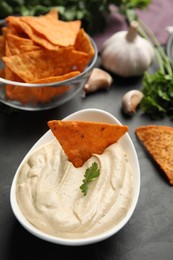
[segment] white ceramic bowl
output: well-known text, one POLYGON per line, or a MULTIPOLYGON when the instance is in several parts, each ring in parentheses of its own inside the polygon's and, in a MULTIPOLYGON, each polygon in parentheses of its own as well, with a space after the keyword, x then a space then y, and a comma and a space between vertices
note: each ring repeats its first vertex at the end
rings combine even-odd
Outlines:
MULTIPOLYGON (((12 209, 14 214, 23 227, 35 236, 47 241, 58 244, 74 246, 85 245, 101 241, 106 239, 117 233, 121 229, 124 227, 131 217, 135 209, 138 200, 140 189, 140 171, 139 164, 136 152, 133 144, 127 132, 119 141, 121 145, 128 155, 134 176, 135 183, 134 187, 134 191, 131 205, 126 215, 119 224, 115 226, 109 230, 101 234, 92 237, 79 239, 66 239, 49 235, 39 230, 27 221, 23 214, 22 214, 20 209, 16 200, 16 182, 18 175, 20 169, 26 157, 22 161, 14 177, 11 188, 10 199, 12 209)), ((83 109, 68 116, 63 120, 72 120, 91 121, 104 122, 108 123, 121 124, 115 117, 108 113, 102 110, 96 109, 83 109)), ((52 140, 54 137, 50 129, 49 131, 44 134, 36 143, 31 149, 26 156, 30 154, 36 149, 46 143, 52 140)))

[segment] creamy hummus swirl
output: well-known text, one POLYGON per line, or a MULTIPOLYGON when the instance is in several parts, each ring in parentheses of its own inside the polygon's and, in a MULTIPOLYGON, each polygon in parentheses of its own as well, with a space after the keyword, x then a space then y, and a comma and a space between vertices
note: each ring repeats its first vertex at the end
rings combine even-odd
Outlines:
POLYGON ((25 162, 18 175, 16 193, 18 204, 23 214, 27 220, 40 230, 54 236, 66 238, 82 238, 97 235, 111 228, 117 224, 123 219, 130 207, 133 195, 133 174, 129 164, 127 155, 122 149, 119 143, 112 144, 106 149, 102 155, 98 155, 94 154, 82 167, 76 168, 68 160, 57 140, 54 140, 41 147, 32 154, 25 162), (80 189, 85 172, 85 170, 91 166, 93 162, 97 162, 100 172, 99 177, 89 184, 88 194, 84 196, 80 189))

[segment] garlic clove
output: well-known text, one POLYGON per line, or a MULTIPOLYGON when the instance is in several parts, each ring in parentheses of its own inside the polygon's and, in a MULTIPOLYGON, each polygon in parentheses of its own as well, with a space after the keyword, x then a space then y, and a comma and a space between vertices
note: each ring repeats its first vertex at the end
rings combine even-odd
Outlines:
POLYGON ((124 113, 127 114, 132 114, 136 113, 136 110, 141 101, 143 97, 144 96, 142 92, 138 90, 131 90, 129 91, 123 96, 122 101, 122 108, 124 113))
POLYGON ((92 71, 91 75, 90 75, 89 79, 85 85, 83 91, 83 97, 84 97, 89 93, 95 92, 100 89, 109 89, 113 81, 113 79, 110 74, 103 70, 98 68, 94 68, 92 71))

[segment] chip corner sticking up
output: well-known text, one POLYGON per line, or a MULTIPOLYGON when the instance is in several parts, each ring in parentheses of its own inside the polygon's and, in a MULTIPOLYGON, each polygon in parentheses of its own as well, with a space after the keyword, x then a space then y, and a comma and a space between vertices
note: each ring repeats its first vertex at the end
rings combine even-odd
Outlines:
POLYGON ((70 121, 56 120, 48 121, 48 125, 54 135, 61 145, 70 162, 77 168, 82 166, 93 154, 102 154, 107 147, 112 144, 116 142, 128 131, 128 127, 120 125, 104 123, 102 122, 80 121, 70 121))
POLYGON ((144 126, 140 126, 135 129, 135 132, 138 138, 144 146, 154 160, 162 170, 167 178, 171 186, 172 184, 173 186, 173 127, 160 125, 148 125, 144 126))

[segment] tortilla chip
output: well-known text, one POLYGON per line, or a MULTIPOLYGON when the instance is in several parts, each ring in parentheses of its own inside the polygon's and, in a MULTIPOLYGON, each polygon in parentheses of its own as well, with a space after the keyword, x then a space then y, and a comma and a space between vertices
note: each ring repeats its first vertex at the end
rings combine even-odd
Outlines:
POLYGON ((0 69, 0 77, 4 78, 5 74, 4 69, 0 69))
POLYGON ((34 98, 31 91, 33 90, 30 88, 26 88, 24 89, 23 87, 11 85, 7 85, 6 88, 6 98, 10 100, 16 100, 22 103, 23 104, 28 104, 26 103, 32 102, 32 103, 36 102, 36 99, 34 95, 34 98))
POLYGON ((91 122, 73 121, 69 121, 53 120, 48 122, 48 125, 52 132, 59 142, 68 158, 72 163, 75 167, 81 167, 84 163, 86 161, 94 154, 101 154, 104 152, 105 148, 112 144, 116 142, 128 131, 128 127, 119 125, 99 122, 91 122))
POLYGON ((80 74, 80 71, 73 71, 75 72, 70 72, 66 74, 59 76, 50 77, 46 78, 42 78, 38 80, 32 82, 30 83, 39 84, 37 83, 42 84, 47 83, 58 82, 63 81, 76 76, 80 74))
MULTIPOLYGON (((59 47, 52 44, 45 38, 43 36, 40 32, 36 32, 26 23, 21 20, 21 17, 17 17, 11 16, 7 18, 7 22, 11 25, 11 28, 16 28, 16 31, 20 31, 20 33, 14 32, 11 34, 19 35, 19 37, 22 33, 26 35, 31 39, 37 44, 49 50, 57 50, 59 47)), ((49 29, 50 31, 50 28, 49 29)))
POLYGON ((30 88, 18 86, 7 85, 6 88, 6 95, 7 99, 13 100, 17 100, 21 102, 22 104, 26 104, 30 103, 35 104, 40 102, 41 103, 46 103, 50 101, 53 97, 59 96, 63 94, 67 91, 69 90, 69 86, 60 86, 56 88, 54 87, 46 87, 30 88))
MULTIPOLYGON (((62 95, 70 89, 70 86, 47 87, 38 87, 30 88, 18 86, 6 85, 6 97, 11 100, 17 100, 24 104, 29 103, 38 103, 36 102, 44 103, 48 102, 54 97, 62 95)), ((40 84, 47 83, 58 82, 63 81, 72 77, 74 77, 80 74, 80 72, 79 71, 75 71, 64 75, 62 76, 52 77, 38 80, 38 81, 33 83, 42 83, 40 84)), ((13 78, 13 80, 18 81, 23 81, 19 78, 9 69, 7 70, 8 74, 7 76, 9 80, 10 79, 13 78)))
POLYGON ((6 27, 5 26, 6 30, 5 29, 6 33, 9 33, 20 37, 27 38, 27 35, 18 23, 17 20, 18 22, 18 17, 14 16, 8 16, 6 19, 7 26, 6 27))
POLYGON ((60 86, 58 87, 44 87, 32 88, 31 93, 32 93, 29 98, 31 103, 38 103, 38 102, 42 103, 46 103, 50 101, 53 97, 60 96, 65 93, 65 92, 69 90, 70 87, 68 86, 60 86))
POLYGON ((21 44, 19 48, 19 50, 21 54, 24 53, 31 52, 39 50, 42 50, 42 48, 36 45, 27 45, 21 44))
POLYGON ((84 52, 88 54, 89 55, 89 59, 91 59, 94 55, 94 49, 92 45, 91 41, 89 37, 84 30, 85 29, 80 29, 79 33, 78 33, 74 47, 76 50, 84 52))
MULTIPOLYGON (((26 88, 24 97, 23 94, 24 88, 20 87, 14 85, 6 84, 5 88, 6 92, 6 98, 12 100, 16 100, 21 101, 22 99, 22 103, 27 103, 27 100, 30 94, 30 88, 26 88), (23 96, 22 98, 20 97, 23 96)), ((21 78, 19 77, 6 66, 5 69, 5 77, 6 79, 18 82, 23 82, 21 78)))
POLYGON ((43 38, 47 39, 51 44, 56 45, 62 46, 66 47, 74 45, 78 31, 79 31, 81 25, 81 21, 79 20, 71 21, 67 22, 53 19, 48 19, 43 16, 38 16, 40 17, 20 17, 20 21, 24 22, 26 24, 31 28, 34 33, 41 34, 43 38))
POLYGON ((57 8, 52 8, 48 13, 44 15, 45 18, 49 19, 53 20, 51 19, 55 20, 59 19, 58 10, 57 8))
MULTIPOLYGON (((25 88, 13 85, 8 84, 7 83, 5 87, 6 93, 6 98, 12 100, 17 100, 21 102, 22 99, 22 103, 27 103, 28 98, 30 95, 30 88, 25 88), (23 92, 25 93, 23 96, 23 92)), ((4 70, 5 77, 6 79, 18 82, 23 82, 21 78, 13 72, 6 66, 4 70)))
POLYGON ((88 55, 84 53, 73 50, 70 46, 69 48, 61 48, 57 51, 51 51, 45 50, 35 51, 17 55, 13 55, 8 57, 3 57, 2 59, 7 66, 15 73, 26 82, 33 82, 38 80, 42 78, 46 78, 52 76, 58 76, 74 71, 83 71, 86 66, 88 62, 88 55))
MULTIPOLYGON (((6 98, 12 100, 16 100, 21 101, 22 99, 22 103, 27 103, 28 98, 30 95, 30 88, 25 88, 13 85, 8 84, 7 83, 5 87, 6 93, 6 98), (23 90, 25 94, 24 96, 23 94, 23 90)), ((18 82, 22 82, 22 79, 17 76, 19 75, 17 75, 13 72, 7 67, 5 67, 5 77, 6 79, 18 82)))
POLYGON ((2 58, 5 54, 5 47, 4 36, 2 35, 0 35, 0 58, 2 58))
POLYGON ((173 129, 172 127, 164 126, 153 125, 150 125, 146 126, 142 126, 138 127, 135 131, 137 136, 152 157, 159 166, 163 171, 167 177, 169 181, 170 184, 173 185, 173 129))
MULTIPOLYGON (((5 56, 8 57, 12 55, 12 51, 10 49, 8 41, 5 41, 5 56)), ((2 58, 3 58, 3 57, 2 56, 2 58)))
MULTIPOLYGON (((40 50, 40 46, 34 44, 34 42, 30 39, 24 38, 8 33, 6 36, 6 44, 8 44, 8 48, 10 51, 11 55, 15 55, 19 54, 36 50, 40 50)), ((7 56, 9 56, 8 54, 7 56)))

